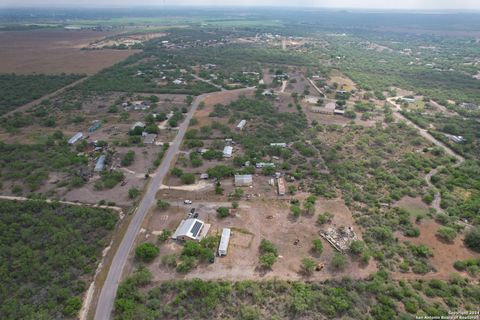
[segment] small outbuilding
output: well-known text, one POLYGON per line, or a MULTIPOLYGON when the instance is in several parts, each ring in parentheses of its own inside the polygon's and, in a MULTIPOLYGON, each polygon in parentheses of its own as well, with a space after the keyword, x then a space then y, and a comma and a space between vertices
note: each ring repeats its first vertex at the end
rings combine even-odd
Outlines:
POLYGON ((223 157, 228 158, 232 157, 233 149, 233 147, 231 146, 225 146, 223 150, 223 157))
POLYGON ((72 145, 79 141, 79 140, 83 138, 83 133, 81 132, 79 132, 77 133, 69 139, 68 144, 72 145))
POLYGON ((234 182, 235 186, 239 187, 248 186, 252 186, 253 184, 253 178, 251 174, 246 174, 244 175, 235 175, 234 178, 234 182))
POLYGON ((106 156, 104 155, 102 155, 97 159, 96 164, 94 170, 95 172, 99 172, 103 171, 103 170, 105 166, 106 156))
POLYGON ((227 254, 230 237, 231 233, 231 229, 227 228, 222 229, 222 233, 218 250, 218 255, 221 256, 226 256, 227 254))
POLYGON ((243 130, 246 124, 246 120, 241 120, 237 126, 237 128, 236 126, 237 130, 243 130))

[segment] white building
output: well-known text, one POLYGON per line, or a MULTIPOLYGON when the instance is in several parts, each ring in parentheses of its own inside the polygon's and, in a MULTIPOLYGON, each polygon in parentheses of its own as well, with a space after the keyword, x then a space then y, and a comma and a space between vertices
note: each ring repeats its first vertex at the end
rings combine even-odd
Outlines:
POLYGON ((68 144, 72 145, 76 143, 78 141, 83 138, 83 133, 81 132, 79 132, 74 135, 74 136, 69 139, 68 144))
POLYGON ((281 147, 286 148, 287 146, 287 144, 285 143, 270 143, 270 146, 273 147, 281 147))
POLYGON ((236 126, 237 130, 243 130, 246 124, 246 120, 241 120, 237 126, 237 128, 236 126))
POLYGON ((224 228, 222 231, 222 233, 218 250, 218 255, 221 256, 226 256, 227 254, 231 231, 229 228, 224 228))
POLYGON ((172 238, 176 240, 191 240, 200 241, 207 233, 210 225, 206 225, 203 221, 194 218, 190 218, 185 220, 182 220, 180 224, 173 235, 172 238))
POLYGON ((228 158, 232 157, 233 149, 233 147, 231 146, 225 146, 223 150, 223 157, 228 158))
POLYGON ((246 186, 251 186, 253 183, 253 178, 251 174, 246 174, 244 175, 235 175, 234 178, 234 182, 235 186, 239 187, 246 186))
POLYGON ((142 122, 136 122, 131 126, 131 130, 133 130, 137 127, 145 128, 147 126, 142 122))
POLYGON ((274 163, 270 163, 258 162, 260 163, 256 163, 256 168, 274 167, 275 167, 275 164, 274 163))
POLYGON ((106 157, 105 155, 101 155, 97 160, 94 170, 95 172, 99 172, 103 171, 104 167, 105 167, 105 163, 106 157))

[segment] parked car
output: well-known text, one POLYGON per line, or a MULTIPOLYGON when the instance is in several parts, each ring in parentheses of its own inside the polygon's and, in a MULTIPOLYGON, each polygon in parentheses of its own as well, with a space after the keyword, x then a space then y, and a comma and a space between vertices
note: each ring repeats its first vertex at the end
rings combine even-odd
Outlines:
POLYGON ((193 216, 193 218, 198 218, 199 214, 197 213, 196 212, 193 216))
POLYGON ((191 205, 192 203, 192 201, 190 200, 184 200, 184 204, 191 205))
POLYGON ((191 208, 190 211, 191 214, 194 214, 196 209, 197 208, 191 208))

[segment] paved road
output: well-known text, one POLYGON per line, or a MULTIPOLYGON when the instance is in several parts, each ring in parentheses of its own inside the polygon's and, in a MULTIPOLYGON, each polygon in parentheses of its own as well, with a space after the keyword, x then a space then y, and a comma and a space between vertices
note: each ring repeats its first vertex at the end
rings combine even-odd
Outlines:
MULTIPOLYGON (((171 144, 158 169, 152 177, 147 189, 138 207, 116 252, 100 294, 94 318, 96 320, 106 320, 110 319, 113 308, 117 290, 122 276, 123 270, 136 237, 149 210, 154 203, 156 194, 161 184, 168 172, 176 154, 178 153, 183 139, 190 122, 201 101, 210 95, 222 94, 222 92, 215 92, 217 93, 204 94, 197 97, 194 101, 190 110, 187 114, 185 119, 180 126, 177 135, 171 144)), ((252 88, 243 88, 245 89, 232 90, 228 92, 236 91, 240 92, 252 90, 252 88)))
POLYGON ((27 110, 37 104, 46 99, 48 99, 64 91, 69 88, 76 86, 76 85, 81 83, 87 79, 92 76, 86 76, 57 90, 41 97, 26 104, 14 109, 7 113, 3 115, 3 117, 7 116, 12 115, 16 112, 22 112, 27 110))

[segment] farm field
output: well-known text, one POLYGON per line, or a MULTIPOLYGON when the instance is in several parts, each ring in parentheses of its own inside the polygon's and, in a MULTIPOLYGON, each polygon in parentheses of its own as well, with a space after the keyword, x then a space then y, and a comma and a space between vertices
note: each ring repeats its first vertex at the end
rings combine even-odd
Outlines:
POLYGON ((102 69, 121 61, 135 53, 135 50, 80 50, 96 40, 112 34, 108 32, 84 31, 50 30, 45 30, 35 31, 0 31, 0 73, 10 73, 27 74, 34 73, 51 74, 70 73, 87 74, 91 75, 102 69))

